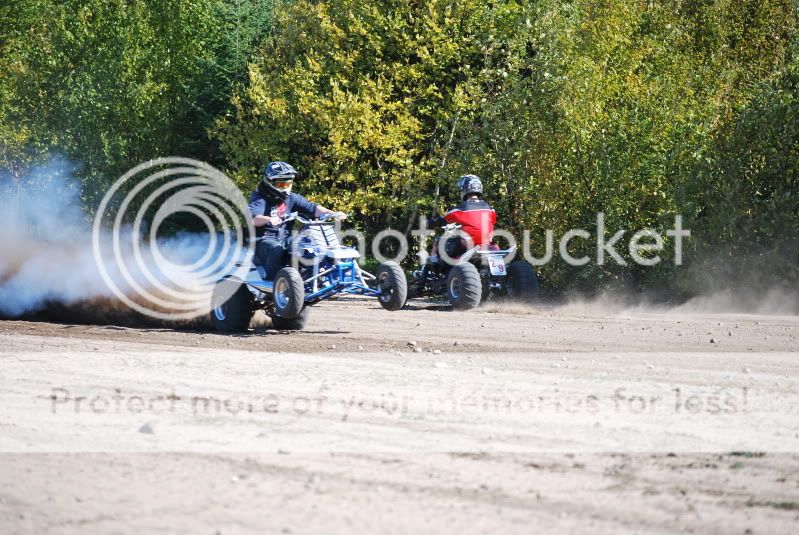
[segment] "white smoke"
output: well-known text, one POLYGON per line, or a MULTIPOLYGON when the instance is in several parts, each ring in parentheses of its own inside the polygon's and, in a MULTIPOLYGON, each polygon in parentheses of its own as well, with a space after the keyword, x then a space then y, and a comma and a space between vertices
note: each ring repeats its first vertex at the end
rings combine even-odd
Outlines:
MULTIPOLYGON (((100 274, 92 247, 92 230, 89 217, 82 209, 80 184, 71 176, 75 168, 64 159, 56 158, 46 165, 32 169, 18 180, 0 174, 0 316, 15 317, 42 310, 52 303, 67 305, 100 298, 114 299, 114 295, 100 274)), ((188 265, 200 259, 210 246, 209 234, 190 234, 186 233, 158 241, 157 245, 160 252, 176 265, 188 265)), ((174 280, 175 273, 165 272, 153 258, 149 249, 143 249, 143 258, 146 268, 163 282, 174 280)), ((104 264, 111 269, 109 274, 119 288, 130 289, 130 285, 114 266, 113 258, 104 264)), ((133 279, 142 286, 152 288, 151 284, 132 261, 129 267, 133 279)), ((130 245, 134 241, 131 235, 121 240, 131 258, 130 245)), ((110 244, 110 233, 102 239, 110 244)))

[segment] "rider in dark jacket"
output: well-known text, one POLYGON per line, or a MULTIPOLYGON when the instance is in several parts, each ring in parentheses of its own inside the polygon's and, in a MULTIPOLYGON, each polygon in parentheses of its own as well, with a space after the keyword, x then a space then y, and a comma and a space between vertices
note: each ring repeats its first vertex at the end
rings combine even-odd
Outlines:
MULTIPOLYGON (((293 212, 300 212, 312 217, 317 217, 334 212, 308 200, 303 196, 291 191, 296 172, 292 166, 284 162, 270 162, 265 168, 263 178, 256 191, 251 194, 249 206, 256 232, 256 242, 255 255, 265 268, 267 280, 273 280, 277 272, 284 265, 285 245, 278 237, 278 229, 283 220, 293 212)), ((346 217, 342 213, 342 220, 346 217)))

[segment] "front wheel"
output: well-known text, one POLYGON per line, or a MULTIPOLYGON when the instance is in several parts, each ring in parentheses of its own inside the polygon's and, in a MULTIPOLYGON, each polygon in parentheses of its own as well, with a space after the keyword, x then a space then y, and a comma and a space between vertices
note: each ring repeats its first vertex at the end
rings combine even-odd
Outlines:
POLYGON ((480 303, 482 295, 482 283, 478 270, 473 264, 466 262, 452 267, 447 278, 447 290, 448 298, 453 308, 457 310, 468 310, 477 307, 480 303))
POLYGON ((223 279, 216 284, 212 297, 211 321, 215 329, 222 332, 243 332, 247 330, 254 312, 251 294, 244 284, 234 279, 223 279))
POLYGON ((404 272, 397 262, 389 261, 383 263, 378 267, 377 274, 378 287, 381 292, 378 298, 380 303, 386 310, 393 311, 401 309, 407 301, 408 295, 407 280, 404 272))
POLYGON ((274 279, 273 294, 273 302, 276 315, 286 319, 296 319, 302 311, 304 306, 304 283, 302 277, 296 269, 289 267, 284 267, 278 271, 274 279))
POLYGON ((509 299, 521 301, 530 301, 535 298, 538 290, 538 283, 536 274, 532 266, 524 261, 518 260, 510 263, 507 268, 507 282, 506 280, 507 295, 509 299))

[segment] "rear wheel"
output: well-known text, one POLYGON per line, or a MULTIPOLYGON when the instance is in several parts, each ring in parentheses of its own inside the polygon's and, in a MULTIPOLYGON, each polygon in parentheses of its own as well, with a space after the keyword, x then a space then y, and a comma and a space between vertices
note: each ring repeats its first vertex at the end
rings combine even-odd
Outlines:
POLYGON ((473 264, 467 262, 452 267, 447 278, 447 293, 449 301, 454 309, 459 310, 466 310, 474 308, 480 304, 482 293, 482 284, 478 270, 473 264))
POLYGON ((310 307, 306 306, 296 318, 289 319, 274 315, 271 317, 273 329, 281 330, 286 330, 291 331, 304 329, 307 324, 310 314, 310 307))
POLYGON ((386 310, 395 311, 401 309, 408 299, 408 293, 407 280, 404 272, 397 262, 388 261, 383 263, 378 267, 377 274, 378 287, 382 293, 377 297, 380 303, 386 310))
POLYGON ((507 291, 507 298, 520 301, 530 301, 536 297, 538 289, 538 283, 536 274, 532 266, 524 261, 518 260, 510 263, 507 269, 507 279, 506 283, 507 291))
POLYGON ((223 332, 243 332, 247 330, 254 312, 252 304, 252 296, 244 284, 234 279, 224 279, 216 284, 212 297, 211 319, 215 330, 223 332))
POLYGON ((284 267, 276 273, 273 289, 273 302, 276 315, 286 319, 294 319, 298 317, 302 311, 304 306, 304 283, 302 278, 298 271, 290 267, 284 267))

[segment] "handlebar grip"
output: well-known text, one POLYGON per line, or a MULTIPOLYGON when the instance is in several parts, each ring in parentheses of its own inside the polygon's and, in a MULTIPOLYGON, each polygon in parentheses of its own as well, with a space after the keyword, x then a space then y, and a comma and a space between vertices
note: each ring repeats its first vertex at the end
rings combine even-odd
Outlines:
POLYGON ((335 219, 344 216, 346 216, 346 214, 342 212, 333 212, 331 213, 327 213, 322 215, 319 219, 325 221, 329 219, 335 219))

